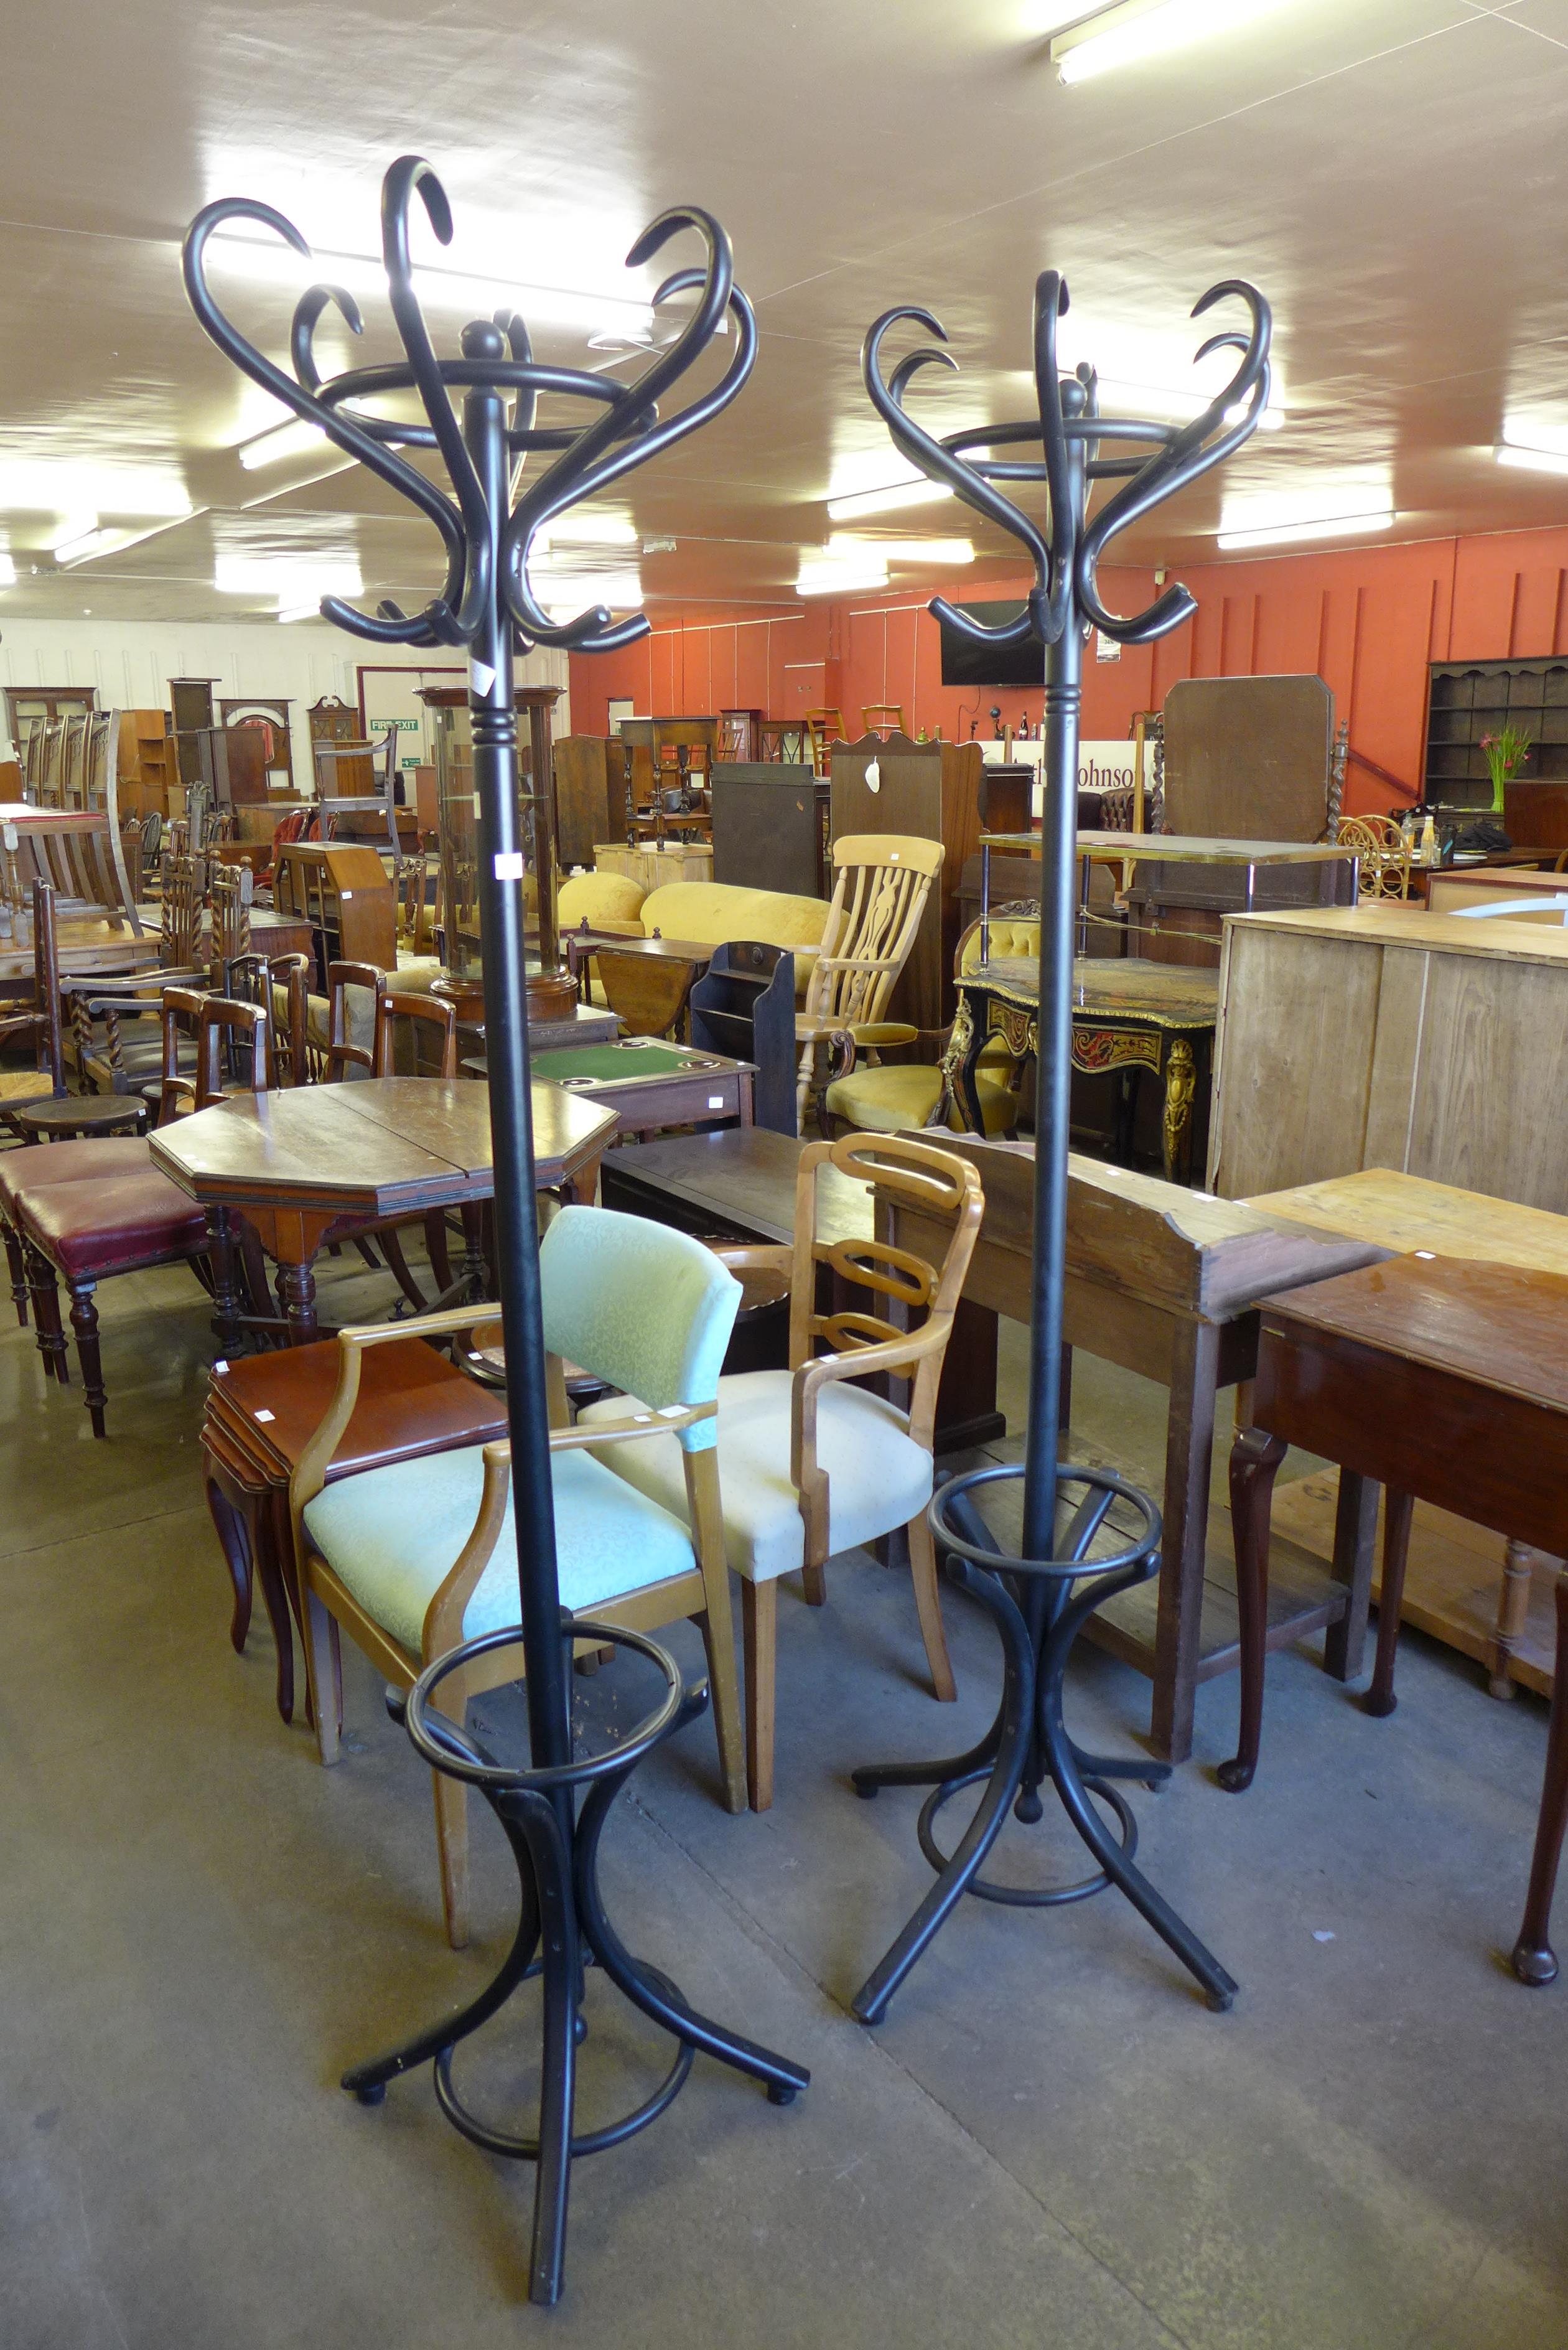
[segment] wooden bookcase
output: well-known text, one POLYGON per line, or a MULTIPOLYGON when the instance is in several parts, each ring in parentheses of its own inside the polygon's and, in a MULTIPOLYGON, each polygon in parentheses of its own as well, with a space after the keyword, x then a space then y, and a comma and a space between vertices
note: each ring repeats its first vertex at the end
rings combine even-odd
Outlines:
POLYGON ((132 709, 120 712, 118 779, 119 811, 143 816, 156 813, 164 817, 178 816, 184 813, 184 793, 175 775, 170 714, 163 709, 132 709))
POLYGON ((1480 740, 1510 723, 1530 735, 1532 745, 1521 773, 1521 781, 1568 781, 1568 659, 1431 663, 1424 792, 1428 804, 1469 808, 1490 808, 1493 791, 1480 740))

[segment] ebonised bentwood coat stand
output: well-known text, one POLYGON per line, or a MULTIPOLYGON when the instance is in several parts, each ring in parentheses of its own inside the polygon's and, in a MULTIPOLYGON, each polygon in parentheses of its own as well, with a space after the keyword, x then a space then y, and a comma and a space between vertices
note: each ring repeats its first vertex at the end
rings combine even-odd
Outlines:
POLYGON ((607 1916, 597 1881, 598 1842, 613 1799, 638 1762, 706 1708, 706 1686, 685 1690, 672 1659, 643 1637, 572 1618, 559 1605, 533 1165, 525 989, 524 871, 514 690, 514 651, 537 644, 586 652, 612 650, 649 632, 641 615, 615 624, 602 606, 557 625, 539 605, 529 579, 529 555, 539 529, 719 414, 742 389, 755 359, 756 328, 720 224, 697 208, 670 209, 651 223, 627 257, 638 268, 684 231, 701 237, 705 262, 666 279, 652 304, 691 297, 681 330, 630 385, 535 361, 524 322, 504 312, 463 329, 459 359, 437 359, 413 288, 408 219, 416 192, 441 244, 452 234, 447 197, 427 162, 403 156, 387 172, 381 197, 382 245, 391 309, 407 363, 361 368, 323 382, 312 352, 317 324, 334 307, 354 334, 363 330, 353 296, 327 285, 305 292, 293 315, 291 379, 244 338, 220 309, 206 283, 208 242, 231 223, 267 229, 308 260, 304 237, 273 207, 237 197, 209 203, 192 224, 182 256, 187 293, 202 328, 243 371, 410 501, 439 530, 447 558, 444 588, 414 616, 386 601, 371 616, 329 596, 322 615, 371 642, 465 647, 469 661, 499 1294, 506 1355, 531 1765, 509 1769, 431 1706, 441 1685, 471 1658, 516 1639, 511 1630, 469 1644, 432 1664, 407 1697, 406 1727, 425 1762, 476 1785, 500 1818, 520 1870, 520 1920, 508 1960, 480 1998, 400 2048, 346 2074, 343 2085, 369 2105, 400 2073, 433 2060, 437 2097, 453 2125, 488 2150, 536 2163, 530 2298, 552 2303, 561 2293, 571 2158, 620 2143, 657 2117, 682 2087, 698 2048, 763 2083, 772 2102, 787 2105, 810 2078, 805 2070, 697 2015, 668 1979, 628 1953, 607 1916), (677 2060, 659 2089, 629 2115, 591 2132, 574 2134, 575 2052, 582 2034, 582 1968, 590 1955, 625 1996, 676 2039, 677 2060), (452 2052, 535 1972, 544 1978, 542 2073, 536 2133, 514 2136, 477 2119, 451 2084, 452 2052), (663 1674, 664 1698, 629 1738, 600 1756, 575 1755, 567 1694, 571 1641, 583 1634, 640 1654, 663 1674), (732 347, 720 380, 670 419, 657 408, 729 317, 732 347), (540 400, 598 404, 588 422, 539 422, 540 400), (379 415, 363 402, 413 391, 425 422, 379 415), (440 454, 452 494, 397 453, 410 447, 440 454), (520 476, 533 452, 556 453, 525 491, 520 476), (449 395, 462 392, 461 426, 449 395))
POLYGON ((1152 1502, 1110 1473, 1059 1464, 1062 1331, 1065 1253, 1077 776, 1082 651, 1092 627, 1119 643, 1148 643, 1180 625, 1197 608, 1188 589, 1172 584, 1139 616, 1123 620, 1102 605, 1096 567, 1110 539, 1240 448, 1254 431, 1269 393, 1270 309, 1255 289, 1240 279, 1218 283, 1195 305, 1195 317, 1232 295, 1248 306, 1250 329, 1213 336, 1197 355, 1231 348, 1242 354, 1229 385, 1185 426, 1102 417, 1092 368, 1062 377, 1054 343, 1068 289, 1054 270, 1036 281, 1033 350, 1039 421, 967 430, 937 441, 907 414, 904 396, 923 367, 954 368, 940 322, 924 307, 888 310, 867 331, 861 359, 867 390, 901 454, 1029 549, 1035 582, 1016 620, 992 630, 938 598, 932 613, 974 642, 999 647, 1034 641, 1044 648, 1045 729, 1033 1297, 1028 1426, 1024 1464, 971 1471, 942 1485, 930 1506, 933 1529, 951 1577, 993 1616, 1003 1641, 1003 1689, 996 1722, 969 1753, 925 1762, 867 1766, 852 1773, 857 1793, 869 1799, 888 1785, 930 1785, 917 1832, 938 1880, 852 2002, 857 2018, 874 2025, 963 1893, 1014 1906, 1054 1907, 1117 1886, 1203 1986, 1210 2007, 1227 2009, 1238 1986, 1134 1865, 1137 1825, 1115 1779, 1162 1783, 1169 1766, 1085 1755, 1064 1731, 1061 1689, 1072 1640, 1095 1607, 1158 1571, 1161 1524, 1152 1502), (1026 1825, 1043 1817, 1040 1787, 1049 1780, 1099 1868, 1072 1885, 1034 1890, 988 1881, 979 1874, 1011 1811, 1026 1825), (977 1504, 982 1489, 1023 1477, 1023 1539, 1018 1555, 1000 1549, 977 1504), (950 1858, 936 1845, 934 1819, 951 1796, 984 1779, 984 1794, 950 1858), (884 380, 880 355, 888 330, 908 320, 939 338, 907 354, 884 380), (1044 485, 1047 519, 1043 532, 994 485, 1004 481, 1044 485), (1090 1555, 1117 1503, 1135 1523, 1116 1548, 1090 1555), (1089 491, 1099 481, 1121 484, 1089 519, 1089 491), (1094 1808, 1093 1793, 1117 1814, 1119 1837, 1094 1808), (1100 454, 1105 444, 1137 444, 1143 454, 1100 454))

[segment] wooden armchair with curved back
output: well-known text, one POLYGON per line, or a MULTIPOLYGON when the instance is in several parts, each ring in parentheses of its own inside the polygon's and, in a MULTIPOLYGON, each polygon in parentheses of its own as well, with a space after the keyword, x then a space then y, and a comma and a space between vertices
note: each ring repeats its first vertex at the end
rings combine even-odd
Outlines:
MULTIPOLYGON (((714 1248, 732 1272, 764 1271, 787 1277, 791 1296, 790 1368, 726 1375, 718 1381, 718 1464, 726 1555, 742 1582, 749 1788, 753 1809, 772 1803, 778 1577, 800 1570, 808 1604, 823 1605, 828 1558, 905 1528, 919 1623, 936 1697, 950 1701, 956 1692, 941 1621, 934 1545, 926 1513, 933 1489, 932 1446, 940 1370, 984 1208, 980 1178, 967 1161, 907 1138, 855 1136, 809 1144, 801 1151, 792 1245, 714 1248), (817 1230, 817 1173, 827 1167, 876 1186, 951 1224, 942 1265, 877 1239, 826 1242, 817 1230), (817 1305, 818 1276, 824 1273, 867 1295, 866 1305, 824 1314, 817 1305), (905 1408, 857 1383, 875 1374, 911 1382, 905 1408)), ((672 1443, 659 1441, 603 1452, 603 1463, 674 1515, 685 1511, 680 1456, 672 1443)), ((620 1398, 586 1406, 578 1426, 607 1425, 628 1408, 620 1398)))

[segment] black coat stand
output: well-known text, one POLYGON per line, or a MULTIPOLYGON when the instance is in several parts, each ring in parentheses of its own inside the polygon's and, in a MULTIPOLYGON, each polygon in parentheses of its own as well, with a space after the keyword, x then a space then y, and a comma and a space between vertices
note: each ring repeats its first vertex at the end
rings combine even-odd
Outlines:
POLYGON ((597 1877, 598 1841, 614 1797, 641 1757, 706 1708, 706 1685, 685 1690, 671 1659, 642 1637, 572 1617, 559 1605, 532 1141, 524 967, 524 895, 514 682, 514 652, 536 643, 585 652, 613 650, 649 632, 641 615, 615 625, 603 607, 553 624, 529 582, 529 555, 540 528, 718 415, 741 390, 755 362, 756 329, 720 224, 694 207, 662 213, 631 248, 627 264, 638 268, 684 231, 702 239, 705 262, 667 278, 652 306, 691 296, 685 324, 631 384, 535 362, 524 322, 504 312, 463 329, 458 359, 437 359, 413 286, 408 220, 416 192, 441 243, 452 235, 448 199, 427 162, 403 156, 387 172, 380 202, 383 257, 404 363, 360 368, 323 382, 312 352, 317 324, 334 307, 355 335, 363 326, 352 295, 323 284, 301 296, 291 327, 292 379, 245 338, 220 309, 206 282, 207 248, 214 234, 237 222, 271 231, 307 259, 304 237, 273 207, 236 197, 208 204, 191 225, 182 255, 186 291, 202 328, 242 370, 410 502, 439 531, 447 560, 443 589, 413 616, 385 601, 371 615, 328 597, 322 614, 370 642, 464 647, 469 660, 499 1297, 504 1335, 530 1751, 528 1768, 507 1768, 431 1707, 438 1687, 472 1657, 516 1641, 512 1630, 470 1644, 436 1662, 410 1692, 405 1713, 411 1742, 428 1762, 474 1785, 496 1811, 520 1870, 520 1920, 509 1959, 481 1997, 397 2050, 346 2074, 343 2085, 366 2103, 380 2102, 389 2080, 428 2060, 447 2116, 479 2145, 536 2163, 530 2297, 551 2303, 561 2293, 571 2158, 618 2144, 658 2116, 680 2090, 699 2048, 763 2083, 772 2102, 786 2105, 808 2081, 807 2072, 695 2013, 670 1981, 625 1950, 606 1912, 597 1877), (626 1997, 674 2037, 678 2054, 668 2079, 647 2102, 611 2126, 575 2135, 572 2114, 584 1966, 591 1957, 626 1997), (504 2133, 470 2114, 451 2085, 451 2053, 533 1974, 543 1974, 544 2011, 539 2122, 534 2135, 504 2133), (571 1643, 585 1635, 639 1653, 664 1675, 664 1699, 632 1735, 597 1757, 575 1753, 568 1699, 571 1643), (670 419, 658 406, 729 320, 732 351, 720 380, 670 419), (588 422, 539 421, 540 400, 596 405, 588 422), (386 416, 364 402, 415 392, 425 421, 386 416), (399 452, 435 452, 448 476, 450 494, 399 452), (535 452, 554 456, 525 490, 521 475, 535 452))
POLYGON ((1029 1417, 1023 1465, 971 1471, 942 1485, 931 1506, 932 1527, 952 1578, 993 1616, 1003 1643, 1003 1690, 996 1722, 976 1747, 959 1757, 857 1770, 856 1791, 868 1799, 888 1785, 930 1785, 918 1835, 939 1879, 853 2002, 856 2015, 873 2025, 964 1892, 1014 1906, 1058 1906, 1116 1885, 1194 1974, 1215 2009, 1228 2008, 1237 1985, 1133 1863, 1137 1823, 1115 1780, 1162 1783, 1168 1766, 1085 1755, 1063 1724, 1062 1689, 1069 1648, 1094 1607, 1158 1572, 1161 1525, 1152 1503, 1114 1475, 1059 1463, 1062 1332, 1065 1268, 1077 776, 1082 651, 1091 628, 1121 643, 1146 643, 1171 631, 1197 609, 1189 591, 1173 584, 1142 614, 1126 620, 1105 610, 1096 569, 1111 538, 1239 449, 1255 429, 1269 391, 1270 310, 1256 290, 1240 279, 1215 285, 1195 307, 1194 317, 1231 295, 1248 306, 1250 330, 1212 336, 1197 356, 1231 348, 1241 355, 1230 384, 1185 426, 1102 417, 1092 368, 1060 375, 1054 338, 1069 297, 1059 273, 1044 271, 1035 284, 1033 352, 1039 421, 970 430, 935 440, 905 411, 906 392, 923 367, 954 368, 940 322, 925 308, 900 306, 874 322, 861 353, 866 390, 903 455, 1029 549, 1035 581, 1016 620, 991 630, 940 598, 929 608, 940 620, 979 644, 1042 646, 1045 691, 1036 1137, 1029 1417), (1039 1891, 986 1880, 979 1873, 1010 1812, 1025 1824, 1042 1818, 1041 1785, 1049 1780, 1099 1867, 1090 1877, 1039 1891), (1017 1555, 1000 1549, 977 1504, 980 1492, 1023 1477, 1023 1539, 1017 1555), (950 1858, 935 1843, 935 1815, 954 1794, 982 1781, 985 1792, 950 1858), (935 337, 882 376, 882 346, 890 328, 914 322, 935 337), (1044 485, 1046 524, 1040 529, 997 486, 1001 482, 1044 485), (1120 484, 1090 518, 1090 490, 1106 480, 1120 484), (1116 1813, 1120 1835, 1108 1829, 1090 1794, 1116 1813))

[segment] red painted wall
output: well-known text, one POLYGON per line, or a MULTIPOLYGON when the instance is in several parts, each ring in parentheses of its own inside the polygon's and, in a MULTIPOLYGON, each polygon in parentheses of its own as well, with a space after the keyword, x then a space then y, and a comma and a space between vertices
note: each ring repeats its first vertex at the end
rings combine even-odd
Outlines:
MULTIPOLYGON (((1429 660, 1548 656, 1568 651, 1568 530, 1550 529, 1187 567, 1179 574, 1199 601, 1195 619, 1153 648, 1126 648, 1116 662, 1086 660, 1083 725, 1088 739, 1124 739, 1134 711, 1159 707, 1170 684, 1182 677, 1315 671, 1328 681, 1354 747, 1417 791, 1421 770, 1429 660)), ((855 733, 863 703, 901 702, 908 726, 967 736, 971 717, 989 733, 991 706, 1000 703, 1005 722, 1039 721, 1042 695, 1011 690, 941 688, 939 633, 920 594, 867 596, 738 618, 732 608, 672 607, 659 614, 652 637, 618 655, 571 660, 573 723, 583 732, 604 732, 607 698, 629 694, 639 714, 692 714, 736 705, 785 717, 819 703, 839 708, 855 733)), ((1106 570, 1101 592, 1112 611, 1141 609, 1157 593, 1150 572, 1106 570)), ((1353 760, 1347 775, 1346 810, 1386 808, 1398 803, 1393 787, 1353 760)), ((957 600, 1022 594, 1024 582, 967 583, 961 575, 943 590, 957 600)))

